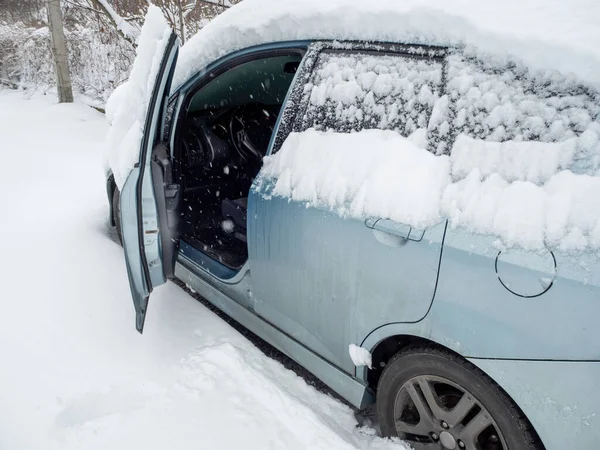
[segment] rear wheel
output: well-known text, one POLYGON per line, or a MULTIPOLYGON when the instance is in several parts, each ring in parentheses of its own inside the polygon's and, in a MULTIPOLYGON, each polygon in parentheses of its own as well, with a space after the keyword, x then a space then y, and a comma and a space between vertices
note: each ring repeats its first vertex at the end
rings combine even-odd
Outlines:
POLYGON ((121 222, 120 199, 120 193, 117 187, 114 188, 112 203, 112 211, 116 230, 119 243, 122 245, 123 241, 122 239, 121 222))
POLYGON ((449 352, 424 346, 415 346, 400 352, 388 363, 380 379, 377 394, 377 409, 382 432, 386 436, 397 436, 409 442, 415 449, 470 450, 540 450, 539 440, 522 413, 493 381, 471 363, 449 352))

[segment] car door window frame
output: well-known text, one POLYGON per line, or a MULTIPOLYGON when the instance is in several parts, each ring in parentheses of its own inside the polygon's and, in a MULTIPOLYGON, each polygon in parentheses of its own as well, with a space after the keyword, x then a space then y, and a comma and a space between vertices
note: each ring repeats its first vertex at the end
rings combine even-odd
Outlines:
POLYGON ((311 104, 306 100, 304 91, 307 81, 311 79, 320 57, 323 52, 370 53, 374 55, 382 55, 389 54, 402 57, 432 59, 438 60, 442 65, 442 77, 440 85, 440 95, 445 95, 446 77, 446 56, 449 50, 445 47, 402 44, 363 42, 315 41, 309 46, 303 61, 298 70, 297 80, 305 80, 304 84, 295 80, 288 95, 289 96, 280 115, 281 122, 270 151, 267 155, 273 154, 280 150, 285 140, 291 132, 305 132, 301 118, 305 115, 311 104))
MULTIPOLYGON (((214 79, 237 66, 257 59, 295 54, 300 54, 305 60, 310 43, 305 41, 286 43, 280 47, 268 48, 245 49, 228 55, 213 63, 179 88, 172 96, 178 96, 176 111, 170 124, 171 153, 174 160, 175 175, 180 176, 182 172, 181 161, 179 154, 180 150, 176 144, 180 139, 189 106, 197 92, 214 79)), ((297 81, 297 73, 289 89, 294 90, 297 81)), ((287 104, 285 99, 278 120, 280 120, 287 104)), ((273 132, 273 136, 277 136, 278 132, 277 126, 273 132)), ((268 155, 272 144, 266 154, 268 155)))

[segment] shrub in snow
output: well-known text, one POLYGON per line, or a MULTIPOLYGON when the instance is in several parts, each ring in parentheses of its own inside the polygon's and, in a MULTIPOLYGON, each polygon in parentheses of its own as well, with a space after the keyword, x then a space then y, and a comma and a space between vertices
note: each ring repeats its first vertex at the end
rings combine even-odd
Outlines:
MULTIPOLYGON (((134 55, 132 46, 118 37, 114 31, 105 30, 101 33, 97 30, 77 25, 65 31, 69 50, 69 60, 72 83, 77 91, 97 100, 105 101, 115 87, 122 83, 127 78, 134 55)), ((55 85, 55 74, 50 45, 48 28, 34 28, 26 27, 19 23, 11 25, 0 25, 0 78, 20 87, 47 90, 55 85)))

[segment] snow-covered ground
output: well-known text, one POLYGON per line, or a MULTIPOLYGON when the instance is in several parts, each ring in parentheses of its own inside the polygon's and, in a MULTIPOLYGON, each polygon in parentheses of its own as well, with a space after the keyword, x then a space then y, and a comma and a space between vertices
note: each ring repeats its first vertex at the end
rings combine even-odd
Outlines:
POLYGON ((0 264, 0 448, 13 450, 94 449, 303 449, 404 449, 403 444, 378 438, 371 429, 359 429, 349 407, 307 385, 304 380, 269 358, 210 311, 172 283, 153 293, 143 337, 136 332, 122 249, 108 237, 107 206, 101 155, 107 129, 103 115, 84 105, 56 105, 54 98, 37 96, 27 100, 21 93, 0 92, 1 177, 0 264))

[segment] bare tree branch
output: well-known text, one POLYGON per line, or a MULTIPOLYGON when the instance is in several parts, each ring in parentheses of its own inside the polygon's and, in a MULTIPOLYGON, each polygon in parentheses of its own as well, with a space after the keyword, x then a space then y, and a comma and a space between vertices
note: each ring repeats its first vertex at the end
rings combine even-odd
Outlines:
POLYGON ((228 0, 224 0, 222 4, 219 0, 196 0, 198 4, 199 3, 220 7, 226 9, 231 8, 229 7, 233 6, 228 0))
POLYGON ((119 34, 122 38, 129 42, 132 46, 136 47, 136 41, 134 36, 129 35, 129 33, 125 33, 122 28, 120 22, 119 24, 112 13, 107 9, 106 5, 102 1, 98 0, 90 0, 109 20, 113 24, 115 29, 119 34))

